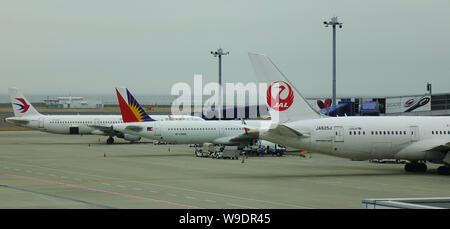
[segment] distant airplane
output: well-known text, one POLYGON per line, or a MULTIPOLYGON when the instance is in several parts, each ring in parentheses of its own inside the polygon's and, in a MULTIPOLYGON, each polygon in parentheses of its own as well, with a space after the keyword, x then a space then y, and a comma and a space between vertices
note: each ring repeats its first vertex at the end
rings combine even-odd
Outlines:
POLYGON ((113 124, 112 129, 116 131, 173 144, 198 144, 203 146, 218 145, 225 145, 238 146, 242 148, 255 142, 256 138, 247 135, 244 127, 244 123, 249 126, 259 126, 261 122, 270 122, 265 120, 246 120, 245 122, 236 120, 218 121, 213 120, 201 122, 195 121, 181 121, 163 122, 152 120, 154 116, 148 116, 142 108, 127 89, 119 89, 125 94, 123 96, 116 87, 116 92, 120 106, 124 124, 113 124), (146 122, 135 121, 138 115, 150 120, 146 122), (133 108, 126 103, 124 97, 133 101, 133 108))
MULTIPOLYGON (((111 144, 115 141, 113 137, 119 137, 131 142, 139 141, 141 137, 134 135, 126 134, 106 128, 102 130, 90 127, 89 125, 106 126, 110 126, 113 124, 123 123, 121 115, 43 115, 38 112, 17 88, 10 88, 8 89, 15 117, 6 118, 7 122, 45 132, 60 134, 83 135, 100 135, 109 136, 106 143, 111 144)), ((183 115, 176 116, 164 115, 154 115, 152 119, 161 121, 172 120, 188 120, 205 121, 199 117, 183 115)))
POLYGON ((271 124, 264 127, 249 130, 248 134, 276 143, 292 147, 335 156, 359 160, 376 159, 397 159, 411 161, 405 165, 405 171, 418 172, 423 172, 427 171, 426 161, 444 165, 438 168, 437 173, 446 175, 450 174, 450 117, 446 116, 435 117, 403 116, 368 116, 330 117, 321 115, 315 111, 292 84, 279 70, 267 56, 249 53, 249 56, 258 80, 269 84, 268 90, 279 91, 275 95, 267 93, 267 102, 272 120, 271 124), (283 90, 289 90, 281 96, 283 90))

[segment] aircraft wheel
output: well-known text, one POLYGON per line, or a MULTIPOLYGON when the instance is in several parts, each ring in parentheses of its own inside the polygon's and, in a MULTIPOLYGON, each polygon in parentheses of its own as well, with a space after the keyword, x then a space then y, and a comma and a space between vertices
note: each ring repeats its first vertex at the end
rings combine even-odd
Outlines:
POLYGON ((426 172, 427 168, 427 165, 425 163, 421 163, 413 162, 411 163, 407 163, 405 166, 405 171, 410 172, 426 172))
POLYGON ((450 175, 450 167, 448 166, 439 166, 437 170, 438 174, 443 175, 450 175))
POLYGON ((114 138, 110 137, 107 139, 107 144, 113 144, 114 142, 114 138))

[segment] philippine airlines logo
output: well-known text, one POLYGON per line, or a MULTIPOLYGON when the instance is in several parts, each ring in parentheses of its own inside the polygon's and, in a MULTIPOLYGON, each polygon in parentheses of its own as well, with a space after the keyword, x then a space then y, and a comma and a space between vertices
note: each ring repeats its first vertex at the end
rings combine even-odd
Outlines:
POLYGON ((282 111, 286 110, 292 105, 294 97, 293 91, 290 85, 287 83, 283 81, 278 81, 274 82, 268 87, 266 96, 267 98, 267 104, 273 109, 278 111, 282 111))
POLYGON ((14 104, 19 106, 21 108, 17 109, 22 112, 19 113, 24 113, 29 109, 30 105, 28 104, 27 103, 24 98, 14 98, 17 100, 20 102, 22 103, 20 104, 18 103, 14 103, 14 104))

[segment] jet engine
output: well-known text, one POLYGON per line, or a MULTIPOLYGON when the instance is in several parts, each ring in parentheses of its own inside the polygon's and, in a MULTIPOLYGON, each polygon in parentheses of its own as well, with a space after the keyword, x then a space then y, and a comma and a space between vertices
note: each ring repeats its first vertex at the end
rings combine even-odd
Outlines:
POLYGON ((133 142, 139 141, 142 138, 139 136, 128 134, 124 133, 126 134, 120 133, 122 134, 118 134, 117 137, 122 138, 128 141, 133 142))

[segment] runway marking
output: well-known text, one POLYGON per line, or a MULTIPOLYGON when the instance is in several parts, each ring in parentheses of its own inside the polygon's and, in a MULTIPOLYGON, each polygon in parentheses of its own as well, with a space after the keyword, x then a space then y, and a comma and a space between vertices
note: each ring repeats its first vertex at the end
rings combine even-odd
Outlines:
POLYGON ((0 173, 4 175, 28 180, 44 182, 44 183, 60 185, 63 186, 73 188, 98 192, 114 195, 115 195, 128 198, 135 199, 145 200, 157 203, 160 203, 183 208, 187 208, 200 209, 200 207, 182 204, 177 203, 163 200, 159 200, 145 197, 138 196, 122 193, 93 188, 78 185, 68 184, 61 182, 43 179, 38 178, 28 177, 17 175, 4 173, 0 173))
POLYGON ((242 205, 235 204, 231 203, 227 203, 227 205, 235 206, 243 208, 251 209, 255 209, 257 208, 242 205))
POLYGON ((197 199, 194 197, 186 196, 187 199, 197 199))
POLYGON ((205 201, 207 202, 216 203, 217 203, 217 201, 206 199, 205 201))
MULTIPOLYGON (((126 181, 128 182, 132 182, 134 183, 150 185, 160 187, 166 188, 170 188, 178 190, 193 192, 202 194, 206 194, 224 197, 227 198, 231 198, 240 200, 260 202, 269 204, 274 205, 287 206, 285 207, 298 208, 311 209, 311 207, 308 207, 304 206, 285 203, 275 202, 273 201, 261 200, 250 198, 242 197, 231 195, 214 192, 210 192, 204 191, 185 188, 166 185, 162 185, 148 182, 132 181, 126 181)), ((79 175, 95 177, 106 179, 112 179, 119 180, 119 178, 110 177, 97 175, 93 175, 79 172, 72 171, 68 171, 52 168, 27 164, 23 163, 15 162, 17 164, 41 168, 44 169, 52 170, 60 172, 66 172, 74 174, 79 174, 79 175)), ((75 178, 77 180, 81 181, 81 179, 75 178)))
MULTIPOLYGON (((114 209, 113 207, 108 206, 94 203, 76 199, 66 197, 52 194, 41 192, 31 190, 27 189, 20 188, 7 185, 0 185, 0 188, 4 187, 5 188, 16 190, 20 191, 27 192, 45 199, 49 201, 51 201, 51 199, 45 197, 45 196, 72 201, 85 204, 103 208, 114 209)), ((7 175, 12 175, 10 174, 4 174, 7 175)))

